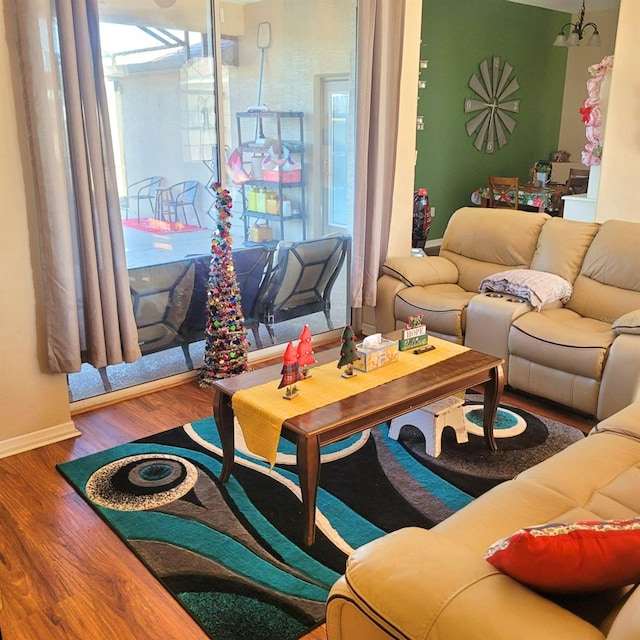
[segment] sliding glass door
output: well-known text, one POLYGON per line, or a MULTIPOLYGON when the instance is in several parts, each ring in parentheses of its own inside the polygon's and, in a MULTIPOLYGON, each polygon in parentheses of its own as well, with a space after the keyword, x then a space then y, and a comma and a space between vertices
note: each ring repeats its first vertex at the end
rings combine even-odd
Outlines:
MULTIPOLYGON (((75 401, 196 369, 201 365, 204 346, 205 293, 211 237, 216 227, 213 183, 220 180, 233 194, 233 251, 259 246, 269 251, 268 263, 277 264, 279 242, 309 242, 329 233, 350 236, 353 216, 352 195, 353 156, 356 0, 239 0, 224 2, 200 0, 100 0, 100 32, 128 266, 143 358, 137 362, 97 371, 86 365, 80 373, 69 376, 70 398, 75 401)), ((252 352, 296 339, 306 322, 317 340, 332 327, 337 331, 351 320, 347 300, 348 262, 346 258, 331 283, 323 309, 311 305, 291 310, 308 292, 297 292, 287 301, 264 300, 257 335, 249 335, 252 352)), ((258 291, 247 292, 246 300, 254 300, 258 291)), ((245 316, 260 310, 244 308, 245 316)))

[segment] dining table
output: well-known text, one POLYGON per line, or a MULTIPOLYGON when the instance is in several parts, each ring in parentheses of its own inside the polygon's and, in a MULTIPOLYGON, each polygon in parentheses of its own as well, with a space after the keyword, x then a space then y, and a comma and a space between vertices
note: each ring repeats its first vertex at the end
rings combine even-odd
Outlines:
MULTIPOLYGON (((526 182, 520 184, 517 196, 519 208, 529 209, 551 213, 556 209, 555 196, 561 186, 553 183, 546 186, 537 186, 532 182, 526 182)), ((471 195, 471 203, 487 208, 489 199, 489 190, 488 185, 477 188, 471 195)), ((509 193, 507 197, 512 199, 508 202, 512 202, 515 197, 515 191, 509 193)))

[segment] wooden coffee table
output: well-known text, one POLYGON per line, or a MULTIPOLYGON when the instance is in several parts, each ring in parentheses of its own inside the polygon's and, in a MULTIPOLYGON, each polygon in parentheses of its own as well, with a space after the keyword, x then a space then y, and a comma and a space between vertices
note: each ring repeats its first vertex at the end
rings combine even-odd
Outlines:
MULTIPOLYGON (((320 473, 320 447, 376 426, 393 418, 474 386, 484 384, 484 405, 483 430, 488 449, 496 450, 493 426, 504 385, 503 359, 468 350, 418 371, 347 398, 283 421, 281 436, 296 444, 297 465, 302 497, 303 520, 303 543, 311 546, 315 539, 315 517, 317 493, 320 473)), ((223 464, 220 480, 224 484, 230 476, 234 462, 235 445, 232 400, 234 393, 280 378, 280 364, 214 382, 213 412, 219 432, 223 451, 223 464)), ((319 364, 339 360, 338 348, 314 354, 319 364)))

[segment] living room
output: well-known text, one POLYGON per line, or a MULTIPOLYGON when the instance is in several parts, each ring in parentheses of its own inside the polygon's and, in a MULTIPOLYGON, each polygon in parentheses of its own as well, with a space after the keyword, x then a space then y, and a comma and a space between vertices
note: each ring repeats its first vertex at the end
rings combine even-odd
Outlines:
MULTIPOLYGON (((47 373, 42 342, 42 326, 39 319, 45 300, 37 293, 37 248, 30 235, 28 209, 32 199, 28 163, 16 160, 24 157, 25 134, 19 106, 19 91, 9 69, 9 51, 5 37, 1 56, 4 62, 0 70, 7 90, 0 115, 5 135, 5 153, 0 161, 0 177, 13 215, 6 217, 1 240, 3 265, 11 277, 4 280, 3 291, 4 304, 0 326, 3 368, 0 385, 4 415, 2 433, 5 455, 76 434, 68 401, 66 375, 47 373)), ((621 0, 615 51, 615 71, 612 82, 607 122, 607 142, 603 162, 596 221, 604 221, 611 218, 630 221, 638 221, 635 199, 635 168, 640 165, 640 148, 635 142, 637 125, 633 119, 637 81, 637 41, 635 29, 640 23, 640 7, 632 0, 621 0)), ((411 193, 413 189, 413 163, 416 133, 414 119, 408 116, 399 139, 396 206, 389 245, 389 256, 408 255, 411 232, 411 193)), ((422 2, 407 2, 405 51, 415 63, 419 60, 420 20, 422 2)), ((400 101, 408 114, 416 113, 418 63, 410 65, 413 71, 404 81, 400 101)), ((459 204, 445 205, 445 195, 432 190, 442 201, 433 202, 439 211, 434 222, 434 233, 441 233, 448 217, 459 204)), ((10 25, 10 2, 3 0, 3 29, 8 33, 10 25)), ((459 189, 470 194, 470 179, 459 189)), ((473 177, 473 184, 479 180, 480 173, 473 177)), ((468 204, 461 195, 461 204, 468 204)), ((151 580, 146 585, 153 589, 151 580)))

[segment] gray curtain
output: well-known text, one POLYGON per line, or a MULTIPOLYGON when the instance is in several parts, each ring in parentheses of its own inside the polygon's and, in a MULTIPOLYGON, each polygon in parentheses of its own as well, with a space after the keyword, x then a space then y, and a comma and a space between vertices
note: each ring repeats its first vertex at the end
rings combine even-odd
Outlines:
POLYGON ((355 170, 353 256, 351 287, 351 303, 353 307, 375 306, 377 281, 381 264, 385 260, 390 229, 399 117, 399 100, 405 5, 405 0, 359 0, 357 35, 358 48, 356 142, 355 170))
POLYGON ((82 363, 87 362, 97 368, 135 360, 141 356, 130 293, 99 44, 98 0, 7 0, 5 5, 13 20, 17 68, 22 89, 25 125, 27 129, 33 186, 34 212, 39 242, 39 287, 46 331, 48 363, 52 372, 70 373, 79 371, 82 363))

